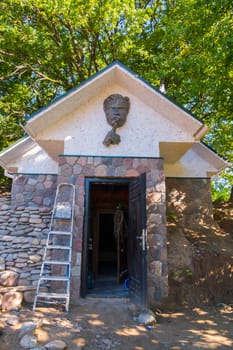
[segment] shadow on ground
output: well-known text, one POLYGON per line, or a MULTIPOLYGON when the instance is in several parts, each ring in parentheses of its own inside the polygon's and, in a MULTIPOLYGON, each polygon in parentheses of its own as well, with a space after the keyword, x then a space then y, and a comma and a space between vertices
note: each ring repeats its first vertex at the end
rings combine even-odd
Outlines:
POLYGON ((233 309, 229 306, 222 305, 218 308, 211 307, 188 309, 182 309, 174 311, 156 311, 157 323, 149 327, 138 324, 135 308, 125 298, 109 299, 86 298, 80 301, 79 306, 72 306, 68 314, 58 307, 51 308, 41 307, 36 309, 35 313, 31 312, 31 307, 27 306, 18 311, 9 312, 1 315, 1 321, 2 333, 0 337, 0 350, 21 350, 19 343, 19 332, 23 324, 30 321, 36 322, 40 321, 35 332, 38 341, 38 345, 42 346, 52 340, 57 339, 63 340, 67 345, 66 350, 83 349, 89 350, 108 349, 137 350, 158 350, 169 349, 173 350, 192 349, 233 349, 233 309))

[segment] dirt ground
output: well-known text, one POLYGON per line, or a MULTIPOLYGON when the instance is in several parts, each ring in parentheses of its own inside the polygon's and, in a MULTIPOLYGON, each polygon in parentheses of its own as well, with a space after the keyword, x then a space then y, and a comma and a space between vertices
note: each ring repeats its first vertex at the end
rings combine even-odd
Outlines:
MULTIPOLYGON (((223 231, 203 227, 201 231, 197 230, 184 231, 178 243, 179 258, 182 254, 181 248, 185 237, 194 253, 194 273, 181 280, 174 280, 175 263, 173 272, 171 266, 171 254, 169 255, 170 259, 169 284, 172 303, 165 306, 159 310, 153 310, 156 315, 157 322, 149 327, 140 325, 134 308, 127 299, 101 299, 91 298, 81 299, 78 306, 71 306, 68 314, 58 308, 37 308, 34 314, 31 305, 26 305, 18 311, 0 313, 0 350, 20 350, 24 349, 19 345, 19 336, 20 330, 25 323, 32 321, 39 324, 35 332, 38 340, 38 350, 43 350, 42 346, 55 339, 63 340, 67 345, 66 350, 105 350, 109 349, 124 350, 176 350, 233 349, 233 298, 232 279, 233 239, 232 224, 233 212, 232 203, 224 206, 215 207, 215 217, 223 231)), ((174 244, 171 251, 174 255, 174 244)))
POLYGON ((37 308, 34 314, 30 306, 24 306, 21 310, 4 313, 0 315, 1 334, 0 339, 0 350, 21 350, 18 333, 23 324, 30 321, 41 321, 35 332, 38 338, 38 345, 42 346, 54 339, 59 339, 65 341, 67 350, 81 349, 92 350, 105 349, 138 350, 148 350, 153 349, 158 350, 169 349, 173 350, 186 349, 233 349, 233 308, 222 304, 217 307, 209 307, 189 309, 185 308, 170 311, 156 310, 157 323, 151 326, 144 326, 139 324, 134 309, 127 299, 103 299, 90 298, 80 300, 79 306, 71 306, 68 314, 58 308, 37 308))

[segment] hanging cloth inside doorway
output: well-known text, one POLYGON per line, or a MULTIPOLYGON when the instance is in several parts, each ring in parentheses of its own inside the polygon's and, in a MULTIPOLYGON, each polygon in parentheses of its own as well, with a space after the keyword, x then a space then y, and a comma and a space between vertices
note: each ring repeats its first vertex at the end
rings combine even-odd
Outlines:
POLYGON ((124 213, 120 205, 121 204, 119 204, 116 209, 115 213, 114 214, 114 235, 117 242, 118 239, 122 242, 122 244, 125 238, 125 233, 126 235, 124 224, 126 224, 124 216, 124 213))

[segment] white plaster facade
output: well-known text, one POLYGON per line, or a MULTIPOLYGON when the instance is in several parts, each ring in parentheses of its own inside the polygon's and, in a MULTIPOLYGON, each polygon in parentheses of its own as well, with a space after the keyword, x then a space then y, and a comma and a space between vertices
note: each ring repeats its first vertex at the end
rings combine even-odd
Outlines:
POLYGON ((0 165, 4 167, 7 173, 58 173, 57 161, 59 154, 74 155, 141 157, 164 157, 164 163, 165 175, 171 177, 208 177, 217 173, 227 166, 227 163, 212 151, 200 143, 200 138, 209 130, 203 124, 142 80, 119 63, 116 62, 105 70, 59 99, 40 111, 30 118, 26 125, 25 129, 29 136, 26 141, 17 144, 0 153, 0 165), (126 123, 116 131, 121 137, 120 144, 107 147, 103 144, 104 137, 111 128, 107 123, 103 108, 103 100, 114 92, 130 98, 130 108, 126 123))

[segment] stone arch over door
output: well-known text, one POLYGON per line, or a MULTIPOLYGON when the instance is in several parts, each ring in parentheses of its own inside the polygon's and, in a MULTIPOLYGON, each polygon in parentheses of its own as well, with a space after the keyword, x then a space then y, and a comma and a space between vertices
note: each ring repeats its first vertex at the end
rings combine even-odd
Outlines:
POLYGON ((163 160, 159 158, 102 157, 92 156, 65 156, 60 156, 58 183, 66 182, 76 184, 76 197, 75 220, 73 242, 72 267, 71 292, 71 302, 75 303, 78 300, 81 283, 81 267, 83 248, 83 238, 85 207, 85 178, 89 177, 108 178, 135 178, 141 174, 146 173, 146 219, 148 243, 147 260, 147 278, 148 302, 151 306, 159 303, 163 297, 167 296, 168 290, 167 267, 166 230, 166 214, 165 191, 165 180, 163 168, 163 160))

